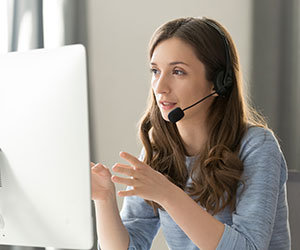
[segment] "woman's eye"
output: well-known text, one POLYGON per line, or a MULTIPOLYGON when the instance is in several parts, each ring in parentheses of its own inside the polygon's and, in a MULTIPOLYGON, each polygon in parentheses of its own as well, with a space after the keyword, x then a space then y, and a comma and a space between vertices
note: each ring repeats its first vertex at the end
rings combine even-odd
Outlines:
POLYGON ((158 74, 159 72, 157 69, 153 68, 149 70, 151 71, 150 72, 154 75, 158 74))
POLYGON ((174 71, 173 69, 173 74, 178 75, 184 75, 185 73, 185 72, 181 70, 175 69, 174 71))

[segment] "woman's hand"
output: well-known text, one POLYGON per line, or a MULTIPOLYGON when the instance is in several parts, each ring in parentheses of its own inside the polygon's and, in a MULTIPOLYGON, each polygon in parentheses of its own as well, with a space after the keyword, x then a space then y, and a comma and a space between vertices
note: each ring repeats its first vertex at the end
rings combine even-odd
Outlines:
POLYGON ((146 164, 140 161, 135 157, 125 152, 121 152, 120 155, 121 157, 130 163, 130 165, 123 164, 117 163, 112 168, 113 171, 119 173, 129 176, 131 178, 124 178, 112 175, 111 180, 116 183, 124 184, 128 186, 132 186, 132 190, 123 191, 119 191, 118 194, 120 196, 138 196, 144 199, 154 201, 160 203, 164 200, 171 188, 174 184, 167 179, 164 175, 157 171, 156 171, 146 164))
POLYGON ((115 186, 113 182, 111 180, 111 176, 112 176, 108 168, 100 163, 96 164, 92 162, 90 164, 91 168, 91 172, 92 192, 92 199, 96 201, 97 200, 106 201, 115 197, 115 186))

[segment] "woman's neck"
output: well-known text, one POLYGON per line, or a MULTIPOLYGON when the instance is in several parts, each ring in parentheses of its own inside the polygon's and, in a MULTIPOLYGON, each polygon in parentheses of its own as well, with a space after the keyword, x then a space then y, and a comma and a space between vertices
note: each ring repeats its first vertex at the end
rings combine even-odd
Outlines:
POLYGON ((183 141, 188 154, 188 156, 192 156, 196 155, 200 152, 207 141, 208 135, 208 131, 205 119, 201 119, 203 120, 184 122, 186 121, 179 122, 177 123, 177 127, 183 141))

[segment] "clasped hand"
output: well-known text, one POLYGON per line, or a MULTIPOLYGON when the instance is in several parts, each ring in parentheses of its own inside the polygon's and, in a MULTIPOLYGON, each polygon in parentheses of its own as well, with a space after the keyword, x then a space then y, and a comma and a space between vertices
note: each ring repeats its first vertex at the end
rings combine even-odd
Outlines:
POLYGON ((121 152, 119 156, 128 161, 129 165, 125 164, 117 163, 111 168, 115 172, 120 173, 130 177, 131 178, 125 178, 112 175, 111 180, 116 183, 123 184, 133 187, 129 190, 119 191, 118 194, 120 196, 138 196, 144 199, 154 201, 160 204, 166 197, 168 193, 174 184, 167 179, 164 175, 157 171, 156 171, 146 164, 130 154, 125 152, 121 152))

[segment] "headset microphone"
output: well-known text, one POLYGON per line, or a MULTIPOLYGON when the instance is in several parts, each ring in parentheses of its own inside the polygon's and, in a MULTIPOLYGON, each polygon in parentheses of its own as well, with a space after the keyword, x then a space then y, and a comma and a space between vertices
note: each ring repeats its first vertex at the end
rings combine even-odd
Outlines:
POLYGON ((180 107, 178 107, 173 110, 168 114, 168 118, 172 123, 176 123, 177 122, 184 117, 184 111, 185 111, 190 108, 191 108, 196 105, 200 103, 209 97, 217 93, 216 91, 210 94, 193 104, 182 110, 180 107))

